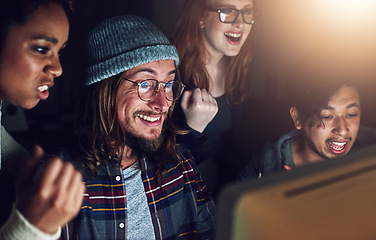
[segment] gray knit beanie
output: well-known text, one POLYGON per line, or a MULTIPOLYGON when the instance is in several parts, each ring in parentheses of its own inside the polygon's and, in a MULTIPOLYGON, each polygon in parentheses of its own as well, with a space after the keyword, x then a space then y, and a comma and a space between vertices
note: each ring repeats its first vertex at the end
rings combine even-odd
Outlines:
POLYGON ((88 43, 89 47, 88 51, 89 63, 88 73, 86 85, 89 85, 116 75, 138 66, 151 62, 161 60, 174 60, 176 67, 179 63, 179 58, 175 47, 171 45, 169 41, 163 33, 147 19, 138 16, 130 15, 125 15, 107 19, 102 22, 89 33, 88 43))

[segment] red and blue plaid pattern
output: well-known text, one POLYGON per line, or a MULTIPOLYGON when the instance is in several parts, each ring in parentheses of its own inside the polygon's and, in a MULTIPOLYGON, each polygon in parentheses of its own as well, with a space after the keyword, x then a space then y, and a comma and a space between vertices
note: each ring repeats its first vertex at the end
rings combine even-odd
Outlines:
MULTIPOLYGON (((158 183, 156 177, 156 165, 146 159, 140 160, 140 164, 144 186, 147 197, 156 239, 208 239, 213 238, 214 224, 214 204, 209 195, 210 195, 199 174, 192 165, 192 157, 189 151, 181 146, 177 146, 177 152, 181 158, 170 165, 167 171, 163 176, 161 187, 158 183)), ((98 175, 94 178, 85 178, 84 180, 87 188, 81 210, 77 217, 62 229, 62 235, 61 239, 126 239, 126 233, 125 224, 127 212, 127 205, 124 179, 120 168, 115 168, 111 166, 104 166, 98 171, 98 175)))

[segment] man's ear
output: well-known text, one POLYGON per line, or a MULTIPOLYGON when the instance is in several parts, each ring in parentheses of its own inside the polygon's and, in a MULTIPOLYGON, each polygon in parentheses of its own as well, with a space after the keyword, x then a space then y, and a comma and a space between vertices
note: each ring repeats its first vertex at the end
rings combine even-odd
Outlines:
POLYGON ((291 107, 290 110, 290 115, 294 123, 295 128, 298 130, 300 130, 302 127, 302 120, 298 110, 296 107, 291 107))

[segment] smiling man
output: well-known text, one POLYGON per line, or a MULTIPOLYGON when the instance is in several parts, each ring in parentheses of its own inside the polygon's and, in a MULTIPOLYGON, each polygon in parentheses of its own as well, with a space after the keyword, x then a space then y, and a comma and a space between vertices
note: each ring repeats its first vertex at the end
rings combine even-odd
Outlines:
MULTIPOLYGON (((320 111, 310 113, 303 110, 299 111, 301 107, 296 104, 290 108, 290 114, 293 120, 296 129, 302 132, 296 137, 292 143, 292 148, 293 162, 288 165, 295 166, 303 165, 309 162, 314 162, 324 159, 342 156, 348 153, 356 140, 359 128, 361 111, 360 106, 360 100, 358 91, 354 87, 347 85, 338 85, 338 89, 332 88, 333 93, 330 97, 327 105, 317 106, 320 111)), ((314 97, 321 95, 317 92, 314 97)))
POLYGON ((88 70, 87 92, 79 106, 76 117, 75 142, 70 150, 62 153, 65 159, 75 162, 82 170, 87 190, 80 214, 63 229, 62 239, 158 239, 206 239, 213 237, 214 206, 210 196, 198 173, 194 168, 191 153, 183 146, 174 144, 177 131, 172 122, 171 115, 175 101, 182 95, 184 87, 180 80, 176 69, 179 62, 179 58, 176 50, 162 33, 148 20, 131 15, 106 19, 89 33, 89 56, 90 66, 88 70))
POLYGON ((250 162, 239 175, 240 178, 259 177, 264 174, 286 170, 290 170, 311 163, 346 155, 352 150, 376 143, 376 133, 375 129, 360 126, 361 112, 360 96, 356 86, 356 82, 343 72, 343 68, 321 61, 316 62, 312 59, 308 63, 303 61, 294 70, 288 85, 288 91, 290 110, 290 115, 296 129, 279 138, 277 142, 267 144, 261 152, 253 155, 250 162))

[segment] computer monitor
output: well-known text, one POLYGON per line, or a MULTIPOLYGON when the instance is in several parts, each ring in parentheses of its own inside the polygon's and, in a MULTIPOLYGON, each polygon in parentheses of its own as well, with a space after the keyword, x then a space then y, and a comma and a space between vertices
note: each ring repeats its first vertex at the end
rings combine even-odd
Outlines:
POLYGON ((265 240, 280 240, 339 239, 343 240, 350 239, 376 239, 376 146, 372 146, 336 159, 332 159, 309 165, 290 171, 283 172, 257 180, 251 180, 227 186, 221 193, 218 200, 216 238, 218 240, 246 240, 250 239, 265 240))

